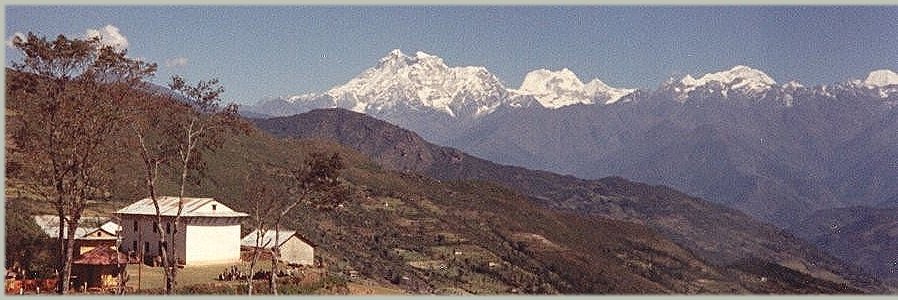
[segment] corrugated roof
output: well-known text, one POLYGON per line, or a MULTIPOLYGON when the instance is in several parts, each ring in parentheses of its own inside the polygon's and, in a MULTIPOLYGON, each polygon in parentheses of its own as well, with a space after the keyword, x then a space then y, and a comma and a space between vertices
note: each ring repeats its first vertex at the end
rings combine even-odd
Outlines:
MULTIPOLYGON (((79 258, 72 262, 73 264, 84 265, 107 265, 126 264, 130 262, 128 256, 104 245, 95 248, 81 255, 79 258)), ((137 258, 133 258, 131 259, 132 264, 137 262, 137 258)))
MULTIPOLYGON (((262 235, 261 244, 263 248, 272 248, 274 245, 275 234, 277 231, 273 230, 267 230, 263 236, 262 235)), ((254 230, 243 238, 241 241, 241 246, 256 247, 256 242, 257 234, 258 230, 254 230)), ((295 235, 296 231, 290 230, 281 230, 278 236, 278 242, 282 245, 291 237, 295 235)))
MULTIPOLYGON (((36 215, 34 218, 36 224, 51 238, 58 238, 59 218, 55 215, 36 215)), ((102 222, 108 220, 108 218, 98 217, 82 217, 79 221, 79 227, 75 233, 75 238, 81 238, 99 228, 94 224, 102 224, 102 222)), ((67 235, 68 226, 64 226, 64 235, 67 235)), ((108 232, 114 235, 116 231, 108 232)), ((106 223, 112 222, 110 220, 106 223)))
POLYGON ((99 228, 103 230, 114 235, 120 230, 121 230, 121 226, 113 221, 111 220, 102 224, 99 228))
MULTIPOLYGON (((245 217, 249 214, 235 211, 217 201, 212 198, 190 198, 185 196, 181 216, 184 217, 245 217), (215 206, 215 210, 211 210, 211 205, 215 206)), ((116 212, 118 214, 155 215, 156 211, 153 202, 150 198, 145 198, 121 209, 116 212)), ((160 213, 164 216, 173 216, 177 215, 179 198, 170 196, 157 197, 160 213)))

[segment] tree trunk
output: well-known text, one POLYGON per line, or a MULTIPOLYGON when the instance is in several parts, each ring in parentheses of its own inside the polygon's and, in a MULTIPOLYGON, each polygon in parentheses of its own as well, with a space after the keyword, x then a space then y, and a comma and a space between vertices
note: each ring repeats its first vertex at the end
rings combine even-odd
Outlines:
POLYGON ((279 261, 279 239, 280 219, 278 219, 275 224, 275 236, 273 244, 271 248, 272 260, 272 264, 269 285, 273 295, 278 296, 277 283, 277 276, 279 261))
POLYGON ((252 295, 254 290, 253 280, 253 276, 255 272, 255 266, 258 260, 260 253, 260 248, 264 246, 261 242, 262 237, 264 236, 263 233, 262 226, 257 224, 256 229, 257 227, 256 246, 253 250, 253 256, 251 260, 250 265, 248 283, 248 295, 252 295))
POLYGON ((165 277, 164 292, 165 294, 169 295, 173 294, 174 289, 173 278, 171 275, 171 263, 169 259, 167 242, 166 235, 162 225, 162 219, 161 214, 157 213, 156 218, 156 222, 155 226, 159 237, 159 241, 162 247, 159 252, 162 259, 162 265, 165 277))
POLYGON ((66 294, 68 287, 68 281, 63 272, 68 261, 66 259, 66 245, 67 245, 65 237, 65 215, 62 206, 58 203, 57 215, 59 221, 58 228, 57 245, 58 243, 57 261, 58 261, 56 270, 57 282, 56 292, 59 294, 66 294))
MULTIPOLYGON (((72 271, 73 252, 75 237, 75 232, 78 226, 78 216, 73 216, 72 220, 67 222, 68 231, 65 238, 65 256, 64 261, 65 261, 62 274, 63 278, 62 290, 62 294, 67 294, 70 286, 70 279, 72 271)), ((60 223, 60 227, 62 227, 62 223, 60 223)))

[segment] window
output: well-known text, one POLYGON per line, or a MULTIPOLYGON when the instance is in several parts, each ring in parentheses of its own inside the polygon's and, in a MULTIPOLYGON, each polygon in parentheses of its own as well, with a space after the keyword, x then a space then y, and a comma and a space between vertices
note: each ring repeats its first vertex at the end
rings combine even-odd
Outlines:
POLYGON ((149 252, 149 242, 145 242, 144 247, 144 254, 145 254, 149 252))
POLYGON ((172 234, 171 233, 171 223, 167 223, 166 226, 166 233, 172 234))
POLYGON ((96 236, 99 237, 101 236, 101 232, 97 232, 96 236))
POLYGON ((138 230, 138 221, 136 220, 133 221, 133 226, 134 232, 137 232, 138 230))
POLYGON ((215 211, 217 207, 217 205, 216 204, 212 204, 212 210, 215 211))
POLYGON ((158 232, 157 229, 158 223, 154 221, 153 224, 153 225, 152 229, 153 233, 157 233, 158 232))
POLYGON ((132 245, 131 250, 133 251, 137 251, 138 249, 137 241, 135 240, 136 241, 132 241, 132 245))

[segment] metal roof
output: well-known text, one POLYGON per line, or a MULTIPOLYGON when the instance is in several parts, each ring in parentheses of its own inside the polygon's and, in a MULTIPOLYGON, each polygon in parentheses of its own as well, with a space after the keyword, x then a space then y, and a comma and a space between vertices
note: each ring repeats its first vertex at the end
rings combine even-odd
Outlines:
MULTIPOLYGON (((101 226, 96 226, 99 224, 103 224, 103 226, 114 226, 112 225, 106 225, 110 223, 117 227, 118 225, 111 221, 106 221, 109 218, 97 217, 82 217, 79 221, 79 226, 76 230, 75 235, 76 239, 81 238, 90 233, 100 228, 105 230, 109 233, 114 235, 116 231, 109 231, 101 226)), ((58 238, 59 218, 55 215, 35 215, 34 218, 36 224, 51 238, 58 238)), ((64 235, 67 235, 68 227, 63 225, 64 235)))
POLYGON ((103 230, 114 235, 120 230, 121 230, 121 226, 113 221, 111 220, 102 224, 99 228, 103 230))
MULTIPOLYGON (((262 237, 261 242, 262 248, 272 248, 274 245, 275 233, 278 231, 272 230, 268 230, 262 237)), ((258 230, 254 230, 243 238, 241 241, 241 246, 256 247, 256 242, 257 234, 258 230)), ((280 230, 278 237, 278 242, 282 245, 295 235, 297 231, 289 230, 280 230)), ((309 243, 298 236, 296 236, 305 242, 309 243)))
MULTIPOLYGON (((235 211, 217 201, 212 198, 191 198, 185 197, 183 203, 181 217, 245 217, 249 214, 235 211)), ((146 215, 156 215, 156 210, 153 201, 149 198, 145 198, 123 208, 115 212, 119 214, 146 215)), ((179 198, 170 196, 163 196, 157 198, 160 213, 164 216, 173 216, 177 215, 179 198)))

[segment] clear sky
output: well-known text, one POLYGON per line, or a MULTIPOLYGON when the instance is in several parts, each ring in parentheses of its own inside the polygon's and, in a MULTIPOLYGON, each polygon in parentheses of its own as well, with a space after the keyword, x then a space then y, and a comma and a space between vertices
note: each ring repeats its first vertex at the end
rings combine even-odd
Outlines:
MULTIPOLYGON (((518 88, 526 73, 537 68, 569 68, 585 82, 595 77, 614 87, 654 89, 667 78, 719 71, 740 64, 760 69, 781 83, 796 80, 809 86, 865 77, 872 69, 898 70, 898 6, 884 7, 601 7, 578 6, 558 7, 411 6, 389 7, 265 6, 113 6, 6 6, 5 40, 18 32, 33 32, 51 37, 61 34, 71 37, 84 37, 92 30, 107 36, 107 40, 127 41, 128 55, 159 63, 159 71, 154 81, 164 84, 171 74, 181 74, 191 80, 220 78, 226 90, 226 100, 250 105, 263 98, 325 91, 348 80, 374 64, 394 48, 411 55, 420 50, 443 58, 449 66, 484 66, 511 88, 518 88)), ((15 52, 6 46, 6 61, 16 59, 15 52)))

